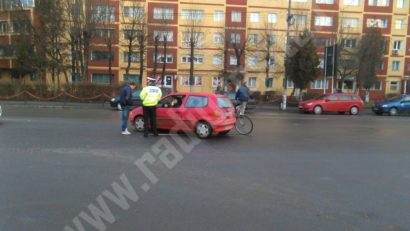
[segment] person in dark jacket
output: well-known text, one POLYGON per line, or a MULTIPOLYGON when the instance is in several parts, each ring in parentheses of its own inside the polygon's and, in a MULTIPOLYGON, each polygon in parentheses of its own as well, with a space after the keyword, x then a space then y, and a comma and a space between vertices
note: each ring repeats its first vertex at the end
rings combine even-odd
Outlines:
POLYGON ((246 84, 246 82, 244 82, 241 87, 240 87, 236 93, 235 97, 235 101, 236 100, 240 102, 240 115, 244 115, 245 113, 246 107, 250 97, 250 91, 246 84))
POLYGON ((120 91, 120 98, 119 102, 121 106, 122 110, 122 134, 125 135, 129 135, 132 134, 128 131, 127 126, 130 110, 130 106, 132 106, 132 93, 136 86, 135 82, 130 82, 130 83, 122 87, 120 91))

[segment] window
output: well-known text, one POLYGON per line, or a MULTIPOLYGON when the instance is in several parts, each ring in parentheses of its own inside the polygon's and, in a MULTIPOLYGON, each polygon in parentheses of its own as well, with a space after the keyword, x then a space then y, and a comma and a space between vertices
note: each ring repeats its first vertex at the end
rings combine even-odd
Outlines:
POLYGON ((192 32, 194 33, 188 32, 183 32, 182 35, 182 47, 186 48, 190 48, 191 44, 191 41, 195 42, 193 44, 196 48, 200 48, 204 47, 204 43, 205 39, 204 36, 206 35, 202 32, 192 32))
POLYGON ((378 91, 382 90, 382 85, 381 81, 377 81, 371 86, 370 90, 378 90, 378 91))
POLYGON ((317 47, 323 47, 328 45, 326 44, 329 44, 330 39, 325 37, 316 37, 315 39, 314 37, 314 42, 317 47))
POLYGON ((10 32, 15 33, 25 33, 30 31, 30 25, 26 24, 28 23, 16 21, 12 21, 10 25, 10 32))
POLYGON ((93 83, 102 84, 109 84, 113 83, 114 76, 113 75, 105 74, 94 74, 96 73, 92 74, 92 81, 93 83))
POLYGON ((387 28, 388 24, 388 20, 386 19, 380 19, 372 18, 368 18, 367 21, 367 27, 374 27, 383 28, 387 28))
POLYGON ((268 61, 269 66, 271 66, 271 67, 275 65, 275 59, 272 57, 270 57, 268 61))
POLYGON ((301 26, 305 26, 307 23, 307 15, 301 15, 295 14, 294 16, 295 24, 301 26))
POLYGON ((231 43, 236 44, 240 44, 241 40, 241 35, 238 33, 231 33, 231 43))
POLYGON ((161 42, 165 41, 165 37, 168 42, 172 42, 173 40, 173 31, 159 31, 155 30, 154 33, 154 42, 155 40, 155 39, 158 35, 158 41, 162 41, 161 42))
POLYGON ((359 18, 342 18, 342 26, 344 27, 355 28, 359 28, 360 21, 359 18))
POLYGON ((343 0, 343 4, 346 6, 359 6, 359 0, 343 0))
POLYGON ((219 44, 223 43, 223 34, 221 33, 214 33, 213 40, 213 41, 215 44, 219 44))
POLYGON ((153 18, 155 19, 164 20, 173 20, 174 18, 174 10, 171 8, 154 8, 153 14, 153 18))
MULTIPOLYGON (((173 63, 173 57, 172 55, 168 55, 167 54, 166 59, 163 54, 159 54, 157 57, 157 62, 160 63, 165 63, 163 62, 169 63, 173 63)), ((155 61, 155 56, 154 59, 155 61)))
POLYGON ((131 39, 136 39, 138 35, 140 35, 142 32, 140 30, 130 29, 124 29, 123 31, 123 35, 124 39, 128 40, 131 39))
POLYGON ((181 18, 184 20, 202 20, 204 17, 204 10, 197 10, 187 9, 183 9, 181 13, 181 18))
POLYGON ((214 22, 223 22, 224 20, 224 11, 222 11, 216 10, 218 11, 214 11, 214 22))
POLYGON ((274 35, 268 35, 268 38, 267 41, 270 42, 268 43, 272 45, 276 43, 277 41, 277 37, 274 35))
POLYGON ((258 34, 250 34, 249 36, 249 40, 250 44, 255 45, 259 43, 259 38, 258 34))
POLYGON ((231 100, 225 97, 218 97, 217 99, 217 103, 219 108, 232 108, 233 106, 231 101, 229 101, 231 100))
POLYGON ((94 61, 110 61, 114 60, 114 54, 113 52, 103 51, 93 51, 91 54, 91 60, 94 61))
POLYGON ((400 61, 392 61, 392 70, 395 71, 399 71, 400 69, 400 61))
POLYGON ((250 13, 250 21, 253 22, 259 22, 260 20, 260 13, 250 13))
MULTIPOLYGON (((204 56, 202 55, 194 55, 194 64, 203 64, 204 62, 204 56)), ((187 64, 191 63, 191 59, 190 55, 182 55, 181 59, 181 63, 183 64, 187 64)))
POLYGON ((316 16, 315 19, 315 26, 332 26, 333 24, 333 19, 332 17, 324 16, 316 16))
MULTIPOLYGON (((202 86, 203 84, 202 77, 200 76, 194 76, 193 83, 194 85, 192 86, 202 86)), ((190 86, 190 80, 189 82, 190 77, 188 76, 182 76, 182 80, 181 85, 184 86, 190 86)))
POLYGON ((133 18, 135 19, 140 18, 144 16, 144 8, 142 7, 128 6, 124 6, 123 9, 123 15, 124 17, 133 18))
POLYGON ((123 54, 123 58, 124 62, 128 62, 129 58, 130 59, 132 63, 136 63, 140 61, 140 54, 136 52, 132 52, 130 56, 129 53, 130 52, 124 52, 123 54))
POLYGON ((7 33, 8 31, 8 23, 7 21, 3 21, 1 22, 0 23, 0 33, 7 33))
POLYGON ((339 97, 338 99, 338 96, 334 95, 330 96, 327 98, 329 101, 338 101, 339 97))
POLYGON ((185 107, 186 108, 202 108, 207 106, 208 104, 208 97, 198 96, 189 96, 186 102, 185 107))
POLYGON ((390 83, 390 91, 398 91, 399 89, 399 82, 397 81, 393 81, 391 82, 390 83))
POLYGON ((399 20, 395 20, 395 29, 401 30, 405 29, 405 20, 401 19, 397 19, 399 20))
POLYGON ((214 77, 213 76, 212 82, 212 86, 213 88, 222 87, 222 78, 218 76, 214 77))
POLYGON ((269 13, 268 16, 268 23, 273 23, 271 24, 277 23, 277 14, 273 13, 269 13))
POLYGON ((398 51, 402 49, 402 41, 400 40, 395 40, 393 43, 393 49, 398 51))
POLYGON ((239 11, 232 11, 231 16, 231 21, 234 22, 241 22, 242 20, 242 13, 239 11))
POLYGON ((289 89, 294 88, 294 82, 290 80, 287 80, 287 87, 288 89, 291 88, 289 89))
POLYGON ((33 8, 35 5, 35 1, 33 0, 3 0, 1 1, 0 2, 0 9, 8 9, 25 8, 33 8))
POLYGON ((368 5, 371 6, 386 7, 388 7, 390 2, 389 1, 391 0, 368 0, 368 5))
POLYGON ((315 81, 311 83, 311 89, 324 89, 325 84, 324 82, 326 81, 322 80, 315 80, 315 81))
POLYGON ((113 38, 115 31, 114 33, 114 29, 96 29, 95 32, 95 37, 98 38, 113 38))
POLYGON ((344 39, 343 42, 343 47, 346 48, 356 48, 357 42, 357 40, 355 39, 344 39))
POLYGON ((93 6, 92 11, 93 11, 93 15, 96 19, 97 21, 102 22, 114 22, 115 20, 115 7, 109 6, 93 6))
POLYGON ((255 77, 249 77, 248 81, 247 86, 251 88, 255 88, 256 86, 257 78, 255 77))
POLYGON ((230 61, 229 64, 232 65, 236 66, 237 64, 237 59, 235 55, 231 55, 230 57, 230 61))
POLYGON ((376 69, 380 71, 384 70, 384 62, 380 62, 380 63, 376 65, 376 69))
POLYGON ((334 0, 316 0, 316 3, 319 4, 334 4, 334 0))
POLYGON ((410 63, 408 63, 407 66, 407 71, 410 72, 410 63))
POLYGON ((221 55, 216 55, 214 56, 213 57, 213 64, 216 65, 222 65, 223 60, 221 55))
POLYGON ((251 66, 257 66, 258 62, 258 57, 256 56, 249 56, 248 59, 248 65, 251 66))
POLYGON ((396 7, 401 9, 405 7, 405 0, 397 0, 397 4, 396 7))
POLYGON ((266 81, 265 87, 266 86, 268 88, 273 88, 273 82, 274 82, 273 78, 268 78, 266 81))

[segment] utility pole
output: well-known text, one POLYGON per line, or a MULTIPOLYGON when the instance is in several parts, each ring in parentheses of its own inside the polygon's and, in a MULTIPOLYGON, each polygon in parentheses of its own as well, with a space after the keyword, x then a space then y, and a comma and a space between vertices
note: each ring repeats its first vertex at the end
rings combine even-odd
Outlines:
POLYGON ((288 49, 289 41, 290 27, 292 23, 293 17, 291 14, 291 1, 293 0, 288 0, 288 4, 287 21, 287 28, 286 33, 285 50, 284 67, 284 71, 283 90, 283 95, 281 107, 282 110, 286 110, 287 106, 287 90, 288 74, 286 69, 288 61, 288 49))

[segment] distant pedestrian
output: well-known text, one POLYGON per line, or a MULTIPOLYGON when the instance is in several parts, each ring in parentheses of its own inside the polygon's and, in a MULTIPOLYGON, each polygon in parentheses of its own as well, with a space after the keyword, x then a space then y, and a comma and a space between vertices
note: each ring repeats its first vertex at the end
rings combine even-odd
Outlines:
POLYGON ((240 103, 240 115, 244 115, 247 105, 248 102, 250 97, 251 97, 250 91, 246 84, 246 82, 243 82, 241 87, 240 87, 236 93, 235 98, 236 101, 237 99, 240 103))
POLYGON ((129 135, 132 134, 128 131, 127 127, 130 110, 130 108, 132 105, 133 100, 132 99, 132 93, 136 86, 135 82, 129 82, 131 83, 127 84, 121 88, 120 93, 120 98, 119 103, 121 107, 122 111, 122 135, 129 135))
POLYGON ((150 121, 150 127, 152 131, 155 136, 158 136, 157 126, 156 109, 159 100, 161 99, 162 95, 161 89, 156 86, 155 85, 156 79, 150 78, 148 76, 149 83, 141 92, 140 97, 143 102, 143 107, 144 129, 144 137, 148 137, 148 121, 150 121))

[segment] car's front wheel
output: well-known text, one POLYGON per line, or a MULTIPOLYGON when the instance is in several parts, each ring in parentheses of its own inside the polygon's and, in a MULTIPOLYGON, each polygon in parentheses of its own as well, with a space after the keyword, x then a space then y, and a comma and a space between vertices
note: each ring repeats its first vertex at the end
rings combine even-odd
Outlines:
POLYGON ((352 115, 356 115, 360 112, 359 111, 358 107, 354 106, 352 108, 351 106, 350 113, 352 115))
POLYGON ((137 116, 134 120, 134 126, 136 131, 140 132, 144 131, 144 120, 142 116, 137 116))
POLYGON ((314 114, 318 115, 322 114, 323 110, 322 112, 322 107, 320 106, 315 106, 313 110, 314 114))
POLYGON ((397 108, 394 108, 394 107, 389 110, 389 115, 391 116, 395 116, 399 113, 398 112, 397 108))
POLYGON ((201 121, 197 123, 195 131, 196 134, 199 138, 204 139, 209 138, 212 134, 212 128, 210 124, 206 122, 202 121, 201 121))

